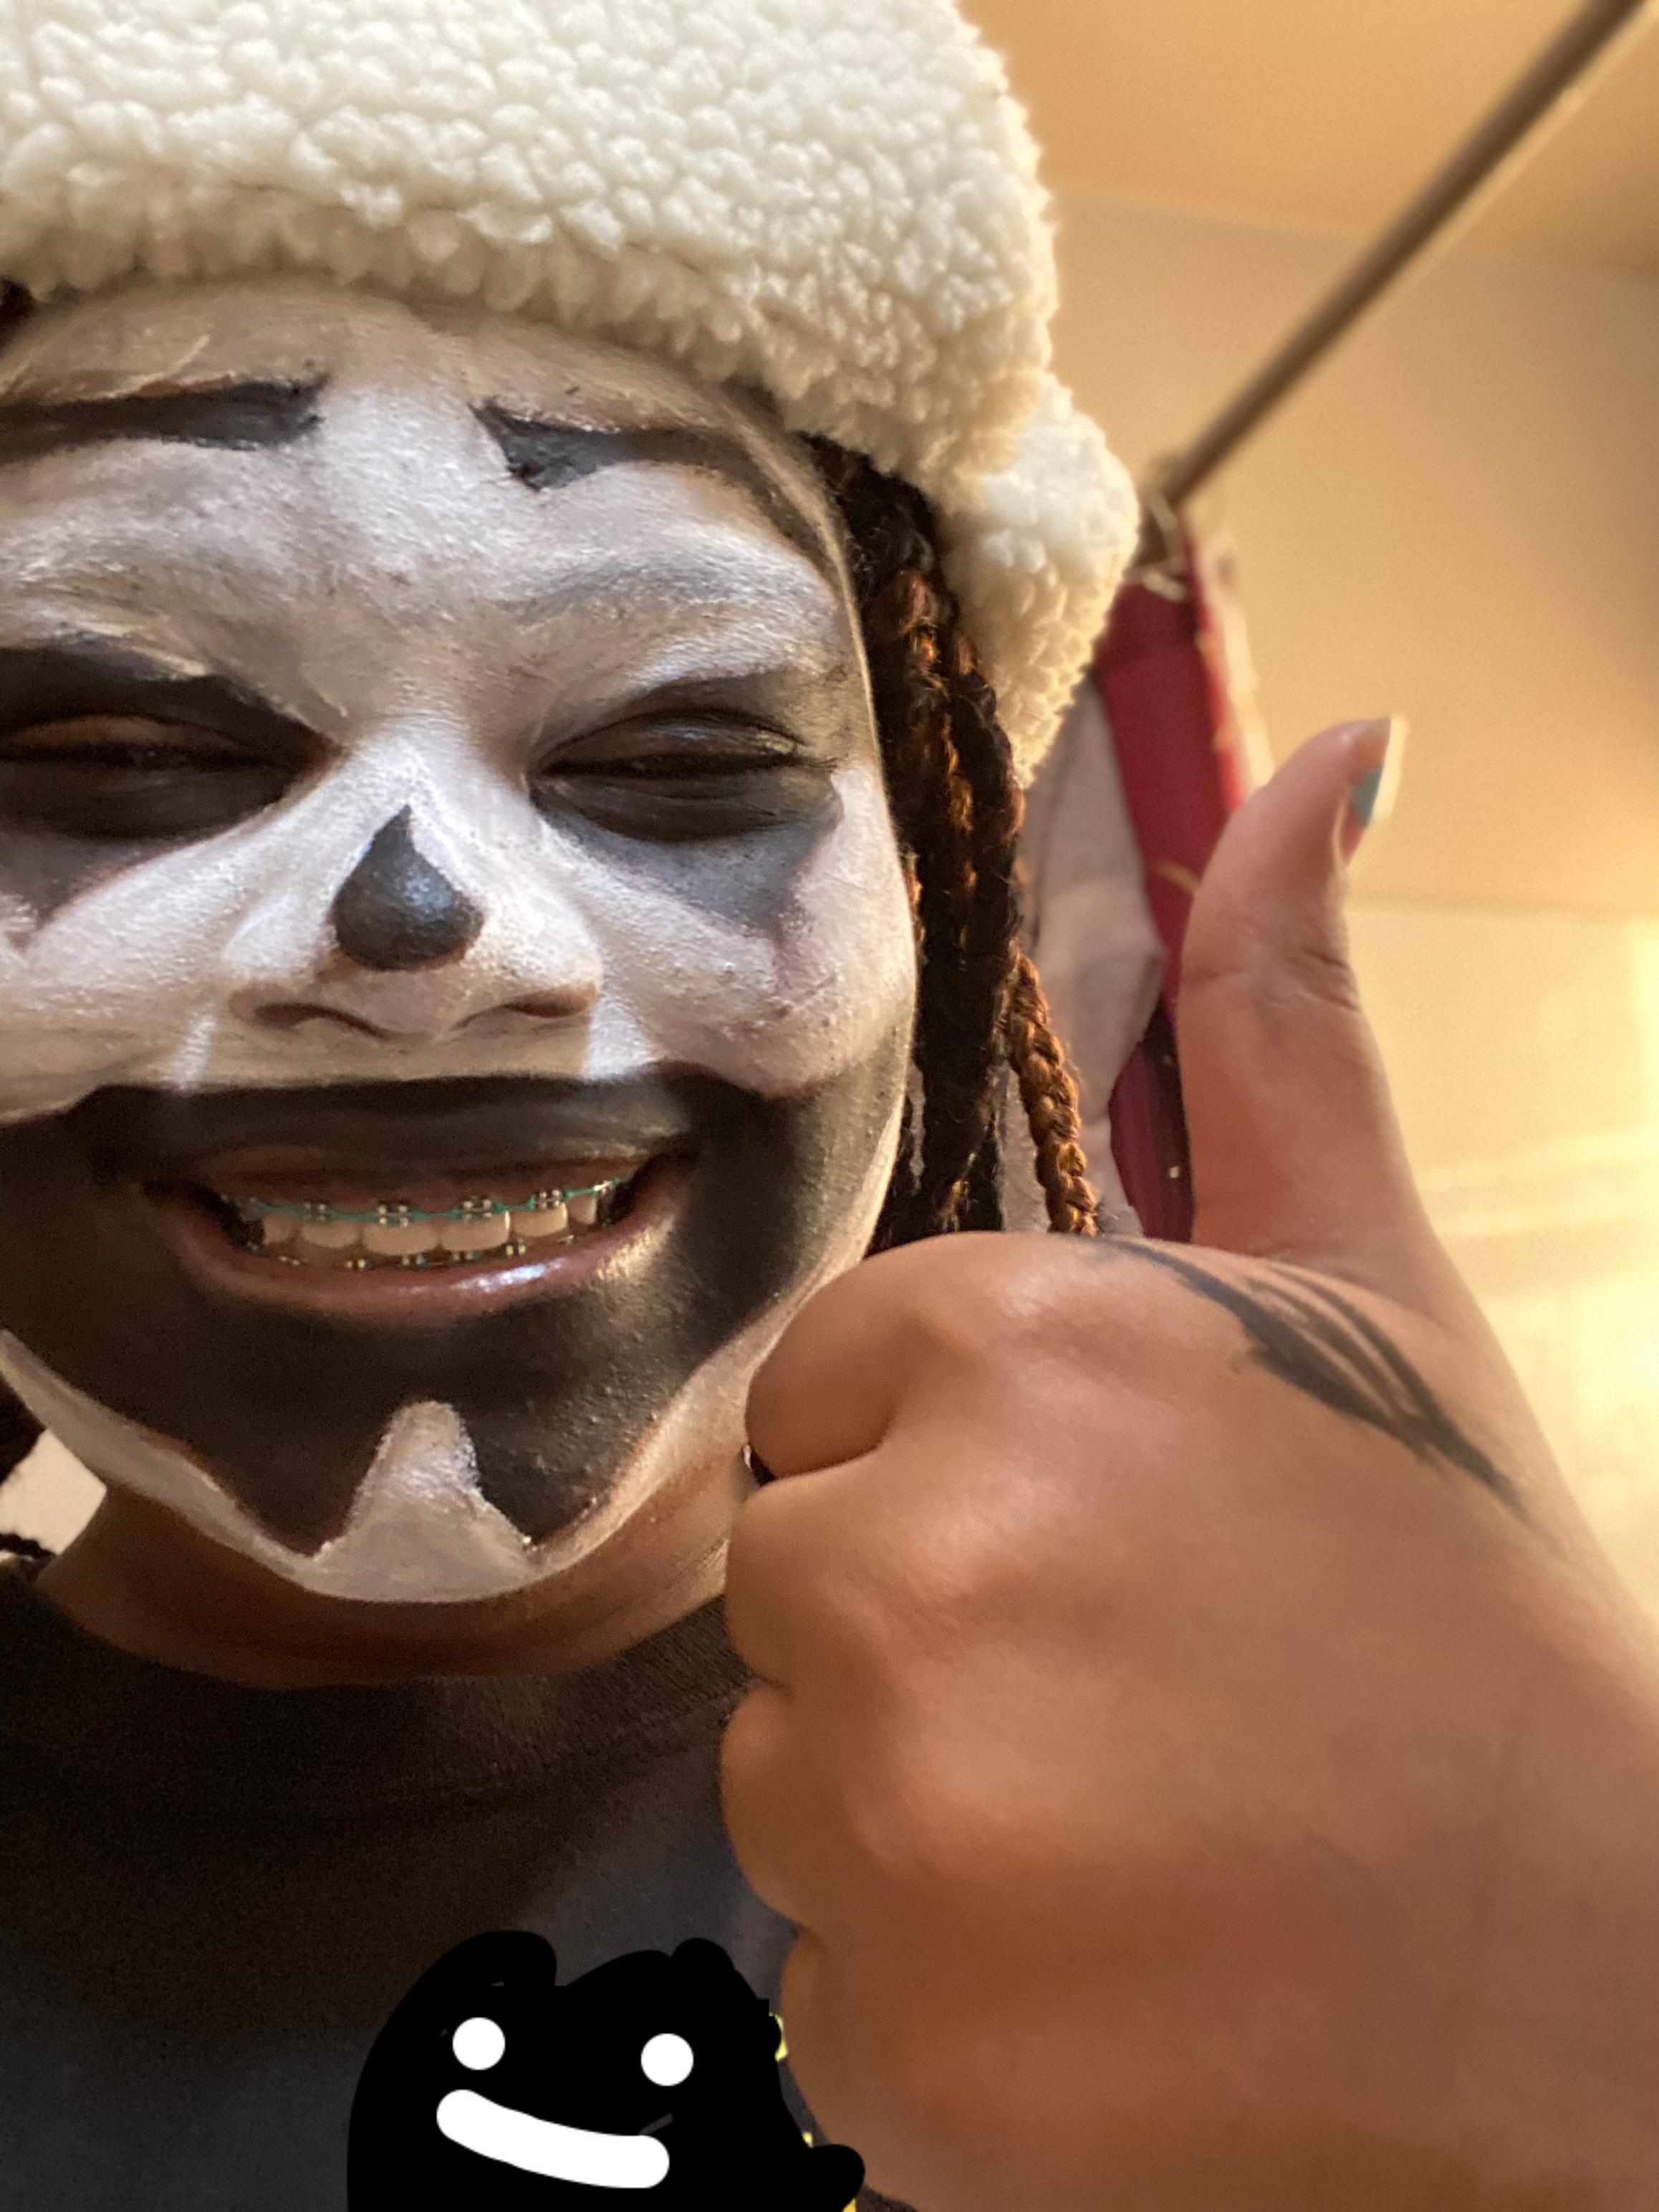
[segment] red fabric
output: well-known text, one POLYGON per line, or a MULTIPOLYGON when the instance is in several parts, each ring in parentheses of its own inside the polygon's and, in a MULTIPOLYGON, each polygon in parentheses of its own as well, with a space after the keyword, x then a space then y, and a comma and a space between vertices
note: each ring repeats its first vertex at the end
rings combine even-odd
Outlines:
POLYGON ((1181 951, 1193 897, 1228 817, 1243 799, 1244 780, 1219 655, 1192 562, 1183 556, 1156 572, 1156 581, 1133 581, 1123 588, 1097 653, 1094 674, 1112 728, 1129 813, 1142 855, 1149 904, 1166 951, 1164 995, 1150 1030, 1118 1082, 1111 1104, 1114 1156, 1126 1194, 1149 1235, 1175 1241, 1189 1240, 1194 1219, 1190 1168, 1172 1018, 1179 992, 1181 951))

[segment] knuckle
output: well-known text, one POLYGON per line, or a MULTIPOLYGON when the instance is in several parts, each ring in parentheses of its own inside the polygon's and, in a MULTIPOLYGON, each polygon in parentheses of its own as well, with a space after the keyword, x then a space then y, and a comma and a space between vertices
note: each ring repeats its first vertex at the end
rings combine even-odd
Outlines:
POLYGON ((945 1257, 933 1279, 912 1305, 909 1320, 916 1341, 932 1356, 965 1368, 1002 1364, 1042 1338, 1054 1314, 1076 1297, 1078 1287, 1077 1255, 1063 1241, 1034 1234, 1006 1233, 945 1257))

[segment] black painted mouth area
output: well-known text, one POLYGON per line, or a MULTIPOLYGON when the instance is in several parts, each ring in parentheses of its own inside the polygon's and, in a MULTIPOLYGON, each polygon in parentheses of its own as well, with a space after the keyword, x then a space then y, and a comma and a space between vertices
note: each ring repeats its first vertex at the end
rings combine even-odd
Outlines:
POLYGON ((89 1172, 98 1180, 206 1184, 206 1165, 226 1154, 279 1148, 315 1157, 342 1174, 501 1172, 536 1161, 628 1150, 644 1155, 683 1149, 719 1127, 744 1094, 713 1078, 689 1074, 590 1082, 503 1079, 252 1089, 189 1094, 122 1088, 101 1090, 66 1117, 89 1172))
POLYGON ((548 1540, 602 1506, 648 1430, 707 1361, 774 1301, 811 1277, 841 1239, 902 1096, 908 1039, 899 1030, 866 1061, 795 1098, 769 1099, 707 1075, 668 1073, 623 1082, 453 1081, 177 1095, 127 1088, 98 1091, 67 1114, 0 1129, 0 1324, 66 1382, 205 1465, 264 1528, 303 1553, 338 1534, 391 1420, 408 1405, 434 1401, 453 1408, 471 1443, 482 1493, 532 1541, 548 1540), (233 1255, 222 1273, 188 1264, 151 1193, 185 1185, 213 1212, 216 1163, 261 1157, 383 1192, 385 1175, 492 1178, 535 1160, 641 1159, 672 1176, 673 1199, 648 1233, 603 1235, 562 1285, 493 1298, 488 1267, 448 1273, 440 1322, 416 1328, 370 1292, 398 1282, 378 1270, 339 1280, 340 1297, 257 1299, 228 1277, 264 1272, 265 1262, 233 1255))

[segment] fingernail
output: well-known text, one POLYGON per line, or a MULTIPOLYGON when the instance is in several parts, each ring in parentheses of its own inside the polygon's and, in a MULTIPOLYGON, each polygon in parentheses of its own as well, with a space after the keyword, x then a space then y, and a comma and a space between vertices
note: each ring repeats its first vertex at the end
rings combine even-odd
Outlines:
POLYGON ((1404 716, 1395 715, 1362 725, 1351 743, 1357 772, 1349 786, 1341 842, 1344 861, 1352 858, 1368 829, 1389 817, 1397 792, 1407 726, 1404 716))

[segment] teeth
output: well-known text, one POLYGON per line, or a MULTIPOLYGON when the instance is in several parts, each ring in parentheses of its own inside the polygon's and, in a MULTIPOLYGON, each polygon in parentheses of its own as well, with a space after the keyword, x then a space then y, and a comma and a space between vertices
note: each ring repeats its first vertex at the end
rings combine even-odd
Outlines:
POLYGON ((303 1220, 298 1224, 301 1243, 330 1251, 347 1250, 358 1244, 362 1224, 351 1221, 303 1220))
POLYGON ((371 1254, 400 1257, 422 1254, 440 1249, 439 1227, 434 1223, 422 1221, 405 1223, 372 1223, 362 1224, 361 1240, 365 1249, 371 1254))
POLYGON ((399 1201, 387 1200, 373 1212, 356 1208, 337 1212, 325 1202, 290 1206, 259 1199, 230 1201, 240 1213, 254 1246, 292 1264, 371 1269, 377 1266, 445 1267, 484 1253, 520 1257, 526 1249, 597 1226, 606 1205, 628 1178, 619 1177, 592 1188, 569 1192, 544 1191, 522 1206, 486 1196, 469 1198, 450 1212, 424 1213, 399 1201))
POLYGON ((437 1238, 441 1249, 452 1253, 461 1254, 495 1249, 510 1242, 513 1235, 512 1218, 502 1212, 478 1218, 443 1220, 437 1224, 437 1238))
POLYGON ((561 1200, 532 1210, 515 1211, 512 1217, 514 1235, 525 1241, 533 1243, 568 1234, 569 1218, 567 1207, 561 1200))

